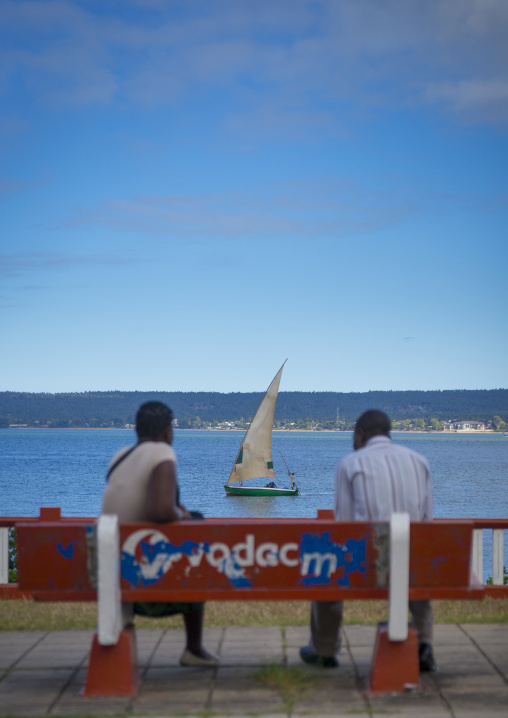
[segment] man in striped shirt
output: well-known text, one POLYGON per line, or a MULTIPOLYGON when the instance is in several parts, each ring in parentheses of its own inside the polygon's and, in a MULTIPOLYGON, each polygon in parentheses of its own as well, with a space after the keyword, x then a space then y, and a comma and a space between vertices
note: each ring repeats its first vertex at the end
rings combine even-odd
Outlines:
MULTIPOLYGON (((350 521, 389 521, 393 512, 407 512, 413 522, 433 519, 433 499, 431 471, 427 460, 419 454, 402 446, 392 443, 390 436, 391 425, 389 417, 383 411, 369 410, 357 420, 353 437, 354 453, 344 458, 337 466, 335 489, 335 515, 337 520, 350 521)), ((340 650, 340 633, 343 611, 343 602, 313 602, 311 608, 311 643, 300 650, 301 657, 305 662, 328 667, 335 667, 339 664, 334 655, 340 650)), ((409 601, 409 607, 419 640, 420 671, 436 671, 432 648, 433 630, 432 606, 430 601, 409 601)))

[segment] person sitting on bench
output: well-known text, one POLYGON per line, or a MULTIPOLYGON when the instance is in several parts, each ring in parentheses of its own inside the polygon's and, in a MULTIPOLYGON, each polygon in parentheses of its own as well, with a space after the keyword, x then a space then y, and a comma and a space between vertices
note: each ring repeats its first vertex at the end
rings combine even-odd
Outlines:
MULTIPOLYGON (((338 521, 389 521, 393 512, 408 512, 413 522, 433 519, 433 495, 431 471, 427 460, 421 455, 398 444, 393 444, 390 437, 391 425, 390 419, 383 411, 369 410, 360 416, 356 424, 353 437, 354 452, 338 463, 335 487, 335 516, 338 521)), ((335 656, 340 649, 340 633, 343 611, 343 602, 326 602, 318 601, 311 604, 311 637, 309 645, 300 649, 300 655, 303 661, 325 667, 335 667, 339 664, 335 656)), ((415 628, 418 634, 420 671, 434 672, 437 668, 432 649, 433 631, 433 617, 431 601, 409 601, 409 607, 415 628)))
MULTIPOLYGON (((163 523, 192 518, 191 514, 180 504, 176 472, 176 455, 171 445, 173 438, 173 412, 162 402, 152 401, 144 404, 139 408, 136 418, 136 430, 138 441, 135 445, 120 450, 112 459, 107 474, 108 483, 103 496, 102 514, 116 514, 121 523, 145 521, 163 523)), ((125 622, 132 620, 134 614, 156 617, 183 614, 186 636, 186 647, 179 663, 184 666, 214 666, 218 664, 218 658, 204 649, 202 641, 204 602, 188 603, 146 603, 122 604, 125 622)))

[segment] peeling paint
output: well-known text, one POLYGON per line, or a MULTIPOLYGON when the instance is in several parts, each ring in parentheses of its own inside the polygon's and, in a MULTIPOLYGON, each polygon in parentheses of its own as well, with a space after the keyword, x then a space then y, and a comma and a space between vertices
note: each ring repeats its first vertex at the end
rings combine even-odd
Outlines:
POLYGON ((191 541, 185 541, 179 546, 171 544, 161 532, 153 530, 143 529, 130 535, 122 547, 121 566, 121 576, 134 587, 141 586, 148 586, 158 582, 170 569, 172 564, 180 560, 183 556, 187 556, 190 564, 195 563, 198 557, 200 562, 202 554, 206 551, 208 544, 201 544, 191 541))
POLYGON ((86 527, 87 560, 87 568, 88 578, 93 588, 97 588, 97 537, 95 525, 86 527))
POLYGON ((295 569, 294 585, 315 586, 334 584, 345 587, 351 585, 351 575, 367 573, 366 557, 367 539, 349 539, 342 544, 332 542, 329 531, 322 534, 303 534, 299 542, 287 542, 280 545, 271 541, 260 542, 257 546, 254 534, 247 534, 242 541, 231 545, 221 541, 200 543, 189 540, 184 541, 180 544, 172 544, 161 532, 151 529, 141 529, 128 536, 122 548, 121 576, 134 587, 146 587, 157 583, 177 562, 185 561, 184 574, 188 579, 193 569, 198 568, 204 560, 208 565, 227 578, 234 588, 252 588, 253 577, 259 574, 260 569, 268 569, 283 566, 295 569))
POLYGON ((377 578, 377 585, 383 589, 388 586, 389 559, 390 528, 388 523, 379 523, 374 525, 374 546, 377 552, 377 557, 375 560, 375 567, 377 578))
POLYGON ((65 549, 62 543, 58 543, 57 545, 57 549, 60 554, 66 559, 72 559, 74 556, 74 542, 71 542, 65 549))
POLYGON ((299 582, 305 586, 330 585, 333 581, 337 586, 350 586, 350 575, 355 572, 366 573, 366 539, 349 539, 343 545, 331 541, 329 531, 322 534, 303 534, 300 546, 300 571, 303 577, 299 582))
POLYGON ((439 563, 446 563, 448 559, 447 558, 442 556, 441 557, 437 556, 439 557, 434 558, 432 562, 432 568, 435 570, 437 567, 439 563))

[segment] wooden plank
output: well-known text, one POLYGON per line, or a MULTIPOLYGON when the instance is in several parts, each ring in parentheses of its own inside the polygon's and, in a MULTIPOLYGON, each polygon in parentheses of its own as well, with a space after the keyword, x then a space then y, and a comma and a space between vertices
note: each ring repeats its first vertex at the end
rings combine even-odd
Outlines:
POLYGON ((56 591, 60 590, 89 591, 95 588, 88 575, 88 567, 87 534, 94 533, 94 526, 90 524, 67 524, 63 522, 38 522, 36 523, 20 523, 16 525, 17 544, 18 580, 20 590, 43 591, 56 591))

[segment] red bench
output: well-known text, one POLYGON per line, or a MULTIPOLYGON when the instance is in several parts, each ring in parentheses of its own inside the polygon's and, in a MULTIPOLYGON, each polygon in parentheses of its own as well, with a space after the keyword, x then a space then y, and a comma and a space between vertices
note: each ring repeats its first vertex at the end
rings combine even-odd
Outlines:
POLYGON ((84 695, 131 695, 137 693, 135 631, 121 626, 120 601, 295 600, 391 599, 388 626, 380 625, 371 669, 370 691, 399 691, 419 681, 416 633, 407 626, 407 599, 482 599, 485 588, 476 582, 470 571, 474 521, 456 520, 410 524, 399 513, 391 523, 335 522, 332 512, 322 511, 316 519, 212 519, 164 524, 129 524, 117 526, 116 517, 103 517, 102 522, 49 520, 16 523, 18 559, 19 590, 31 592, 36 601, 98 601, 98 628, 93 643, 84 695))

